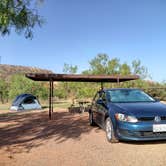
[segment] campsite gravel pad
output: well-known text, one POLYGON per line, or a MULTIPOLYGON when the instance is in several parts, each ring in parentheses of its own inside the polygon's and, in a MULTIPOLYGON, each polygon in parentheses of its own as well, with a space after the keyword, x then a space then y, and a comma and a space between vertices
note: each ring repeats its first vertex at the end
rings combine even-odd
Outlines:
POLYGON ((9 114, 0 114, 0 166, 71 166, 93 166, 91 165, 100 166, 134 166, 132 165, 141 166, 165 166, 166 162, 166 141, 151 142, 129 143, 124 142, 113 144, 108 143, 105 136, 105 132, 97 127, 90 127, 88 123, 88 113, 80 114, 72 114, 64 110, 55 110, 52 121, 48 120, 48 112, 44 111, 28 112, 9 114))

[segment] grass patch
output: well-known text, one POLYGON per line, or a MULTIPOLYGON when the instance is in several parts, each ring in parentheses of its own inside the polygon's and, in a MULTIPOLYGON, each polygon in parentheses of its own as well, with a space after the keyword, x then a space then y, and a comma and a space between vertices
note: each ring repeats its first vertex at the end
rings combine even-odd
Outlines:
POLYGON ((16 111, 15 113, 7 112, 5 113, 4 111, 1 115, 0 113, 0 117, 9 117, 14 116, 18 114, 16 111))
POLYGON ((4 104, 0 104, 0 110, 9 110, 10 106, 10 104, 8 103, 4 104))
MULTIPOLYGON (((59 108, 66 109, 71 106, 71 102, 67 101, 57 101, 53 103, 53 107, 55 108, 59 108)), ((47 103, 42 103, 44 104, 41 103, 43 109, 48 109, 49 108, 49 104, 47 103)))
POLYGON ((68 109, 66 108, 70 107, 71 103, 67 102, 63 102, 65 103, 55 103, 53 104, 54 108, 59 108, 68 109))

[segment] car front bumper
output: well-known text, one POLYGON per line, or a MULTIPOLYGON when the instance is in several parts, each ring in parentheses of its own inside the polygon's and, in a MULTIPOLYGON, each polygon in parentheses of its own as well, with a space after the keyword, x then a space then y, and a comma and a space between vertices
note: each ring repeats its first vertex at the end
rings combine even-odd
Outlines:
MULTIPOLYGON (((117 122, 117 126, 116 133, 117 137, 121 140, 125 140, 130 141, 128 140, 139 141, 162 140, 166 140, 166 131, 164 132, 153 132, 153 127, 154 123, 152 122, 143 122, 133 123, 121 122, 117 122)), ((166 120, 165 122, 159 123, 162 124, 166 124, 166 120)))

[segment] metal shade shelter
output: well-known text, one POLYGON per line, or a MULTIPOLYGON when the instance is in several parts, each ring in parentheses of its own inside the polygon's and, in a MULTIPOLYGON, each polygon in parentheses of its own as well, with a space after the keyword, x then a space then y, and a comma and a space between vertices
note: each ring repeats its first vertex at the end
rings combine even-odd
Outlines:
POLYGON ((49 117, 51 120, 53 109, 53 92, 54 86, 53 82, 56 81, 77 82, 99 82, 103 83, 105 82, 118 83, 132 80, 136 80, 140 78, 139 77, 138 75, 130 75, 126 76, 116 75, 92 75, 70 74, 52 74, 34 73, 29 73, 25 75, 27 76, 26 77, 32 80, 37 81, 46 81, 50 83, 49 100, 49 117))
POLYGON ((28 73, 30 74, 26 74, 26 78, 27 77, 35 81, 51 81, 49 80, 55 81, 59 81, 76 82, 121 82, 133 80, 139 79, 139 76, 135 75, 124 76, 118 75, 86 75, 76 74, 48 74, 32 73, 28 73))

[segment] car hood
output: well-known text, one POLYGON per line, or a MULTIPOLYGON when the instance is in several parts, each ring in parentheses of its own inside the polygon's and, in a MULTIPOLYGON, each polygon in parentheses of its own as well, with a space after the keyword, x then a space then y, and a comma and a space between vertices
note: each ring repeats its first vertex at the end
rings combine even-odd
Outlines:
POLYGON ((112 107, 110 108, 113 108, 115 112, 124 113, 138 117, 145 116, 166 116, 166 105, 159 102, 141 102, 137 103, 111 103, 112 107))

